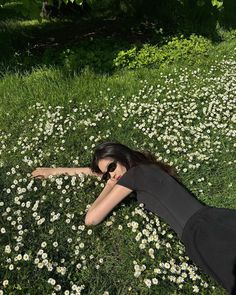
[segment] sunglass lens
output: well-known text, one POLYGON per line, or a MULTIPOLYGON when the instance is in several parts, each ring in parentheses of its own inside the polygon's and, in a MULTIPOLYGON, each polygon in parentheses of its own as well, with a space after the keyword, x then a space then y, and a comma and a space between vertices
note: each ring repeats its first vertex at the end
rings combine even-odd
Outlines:
POLYGON ((117 165, 117 163, 116 162, 112 162, 109 166, 108 168, 108 172, 112 172, 116 169, 117 165))
POLYGON ((117 166, 117 162, 113 162, 109 164, 108 167, 106 174, 105 172, 102 178, 102 180, 106 180, 105 181, 109 179, 110 177, 110 176, 109 172, 113 172, 116 168, 117 166))

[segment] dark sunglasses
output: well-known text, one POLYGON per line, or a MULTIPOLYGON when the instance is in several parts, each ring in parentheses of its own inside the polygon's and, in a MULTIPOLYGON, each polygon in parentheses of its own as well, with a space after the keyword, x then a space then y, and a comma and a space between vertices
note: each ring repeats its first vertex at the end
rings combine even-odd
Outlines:
POLYGON ((111 177, 110 176, 109 172, 113 172, 116 168, 117 166, 117 162, 115 161, 113 162, 111 162, 108 166, 107 171, 103 174, 102 179, 103 180, 107 180, 111 177))

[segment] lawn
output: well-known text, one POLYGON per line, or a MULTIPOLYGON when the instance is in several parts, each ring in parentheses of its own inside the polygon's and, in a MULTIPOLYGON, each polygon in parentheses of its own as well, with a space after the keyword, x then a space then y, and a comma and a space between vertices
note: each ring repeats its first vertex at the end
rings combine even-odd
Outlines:
MULTIPOLYGON (((236 51, 235 32, 223 32, 224 41, 213 44, 213 48, 199 60, 199 56, 187 61, 183 58, 162 67, 147 67, 131 70, 125 68, 106 73, 100 73, 88 67, 72 73, 58 64, 45 63, 31 52, 27 60, 29 65, 21 64, 23 59, 1 58, 0 106, 0 186, 1 190, 0 209, 0 294, 35 294, 148 295, 156 294, 171 295, 191 295, 196 293, 204 295, 225 295, 225 291, 193 264, 186 255, 184 247, 173 230, 158 216, 146 210, 144 204, 138 205, 132 197, 119 204, 98 226, 85 226, 84 219, 89 206, 96 199, 105 184, 96 178, 82 175, 73 176, 61 175, 42 180, 31 178, 31 172, 37 167, 77 167, 90 165, 93 149, 100 142, 116 139, 134 149, 151 151, 158 159, 176 167, 183 184, 201 201, 211 206, 236 209, 235 192, 235 165, 236 51), (7 60, 11 66, 7 68, 7 60)), ((17 20, 4 20, 4 36, 10 41, 12 23, 26 20, 17 20)), ((25 43, 14 50, 24 57, 25 43)), ((27 39, 38 34, 28 32, 27 39)))

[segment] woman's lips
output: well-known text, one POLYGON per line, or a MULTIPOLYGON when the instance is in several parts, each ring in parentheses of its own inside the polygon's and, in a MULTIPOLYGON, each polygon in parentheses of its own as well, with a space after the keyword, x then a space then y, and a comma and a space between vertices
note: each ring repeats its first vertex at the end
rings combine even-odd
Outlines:
POLYGON ((122 177, 120 176, 116 178, 118 179, 116 180, 118 180, 122 177))

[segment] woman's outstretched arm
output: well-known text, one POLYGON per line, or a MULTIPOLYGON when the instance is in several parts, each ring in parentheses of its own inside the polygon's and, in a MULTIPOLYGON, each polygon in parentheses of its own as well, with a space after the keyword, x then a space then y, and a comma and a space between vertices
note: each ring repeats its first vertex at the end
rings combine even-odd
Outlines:
POLYGON ((54 168, 44 167, 41 167, 37 168, 31 173, 32 177, 39 178, 46 178, 50 175, 59 175, 64 174, 72 176, 75 175, 83 173, 83 174, 92 176, 101 177, 102 177, 102 174, 100 174, 92 172, 91 168, 89 167, 75 167, 71 168, 63 167, 54 168))

